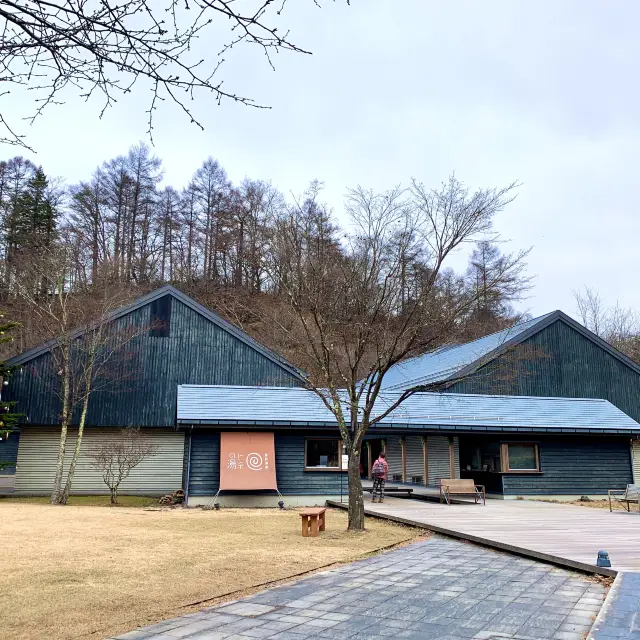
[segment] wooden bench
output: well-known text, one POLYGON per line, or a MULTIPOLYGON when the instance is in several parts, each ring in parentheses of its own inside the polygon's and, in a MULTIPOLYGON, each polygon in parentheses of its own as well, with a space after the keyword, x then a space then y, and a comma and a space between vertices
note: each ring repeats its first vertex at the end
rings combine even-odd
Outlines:
POLYGON ((307 538, 310 534, 312 537, 317 537, 319 531, 325 531, 325 518, 326 508, 310 508, 300 513, 302 521, 302 536, 307 538))
POLYGON ((465 495, 472 495, 476 504, 481 500, 483 505, 486 504, 485 486, 481 485, 476 485, 472 479, 440 479, 440 502, 450 505, 450 500, 452 496, 465 495))
POLYGON ((609 490, 608 493, 610 512, 612 511, 613 501, 619 502, 629 513, 631 504, 638 504, 638 509, 640 512, 640 485, 628 484, 625 490, 609 490))

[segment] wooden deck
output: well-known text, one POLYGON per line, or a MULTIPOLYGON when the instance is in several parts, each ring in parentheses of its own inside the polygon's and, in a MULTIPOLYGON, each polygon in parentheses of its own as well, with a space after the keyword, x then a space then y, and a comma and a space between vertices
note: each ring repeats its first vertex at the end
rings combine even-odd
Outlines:
MULTIPOLYGON (((444 505, 404 498, 386 498, 383 504, 368 502, 365 496, 365 509, 368 514, 428 528, 435 531, 574 568, 612 575, 618 570, 629 571, 640 571, 640 513, 600 509, 523 500, 488 500, 486 506, 471 503, 444 505), (597 552, 602 549, 609 553, 613 571, 600 571, 595 567, 597 552)), ((330 502, 336 506, 347 506, 336 502, 330 502)))

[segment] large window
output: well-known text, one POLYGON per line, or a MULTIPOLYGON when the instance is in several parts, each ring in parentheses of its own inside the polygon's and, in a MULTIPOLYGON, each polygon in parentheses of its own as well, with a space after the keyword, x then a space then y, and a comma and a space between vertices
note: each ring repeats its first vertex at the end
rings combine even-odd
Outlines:
POLYGON ((503 442, 486 438, 470 438, 461 440, 460 453, 461 470, 468 472, 476 471, 492 473, 540 473, 539 444, 529 442, 503 442))
POLYGON ((341 457, 342 449, 340 439, 305 439, 305 469, 310 470, 340 470, 341 457))
POLYGON ((503 470, 509 472, 536 472, 540 471, 538 445, 533 443, 502 443, 503 470))

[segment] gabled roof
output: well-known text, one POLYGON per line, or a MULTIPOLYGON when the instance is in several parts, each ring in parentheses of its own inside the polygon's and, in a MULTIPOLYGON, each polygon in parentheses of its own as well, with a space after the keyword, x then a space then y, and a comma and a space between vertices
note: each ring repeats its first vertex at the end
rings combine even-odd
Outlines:
POLYGON ((457 345, 448 345, 427 353, 396 364, 387 373, 384 378, 382 388, 388 391, 400 391, 423 385, 452 381, 469 374, 557 321, 563 322, 635 371, 640 375, 640 367, 629 358, 561 311, 557 310, 552 312, 468 343, 457 345))
MULTIPOLYGON (((115 310, 107 316, 107 321, 114 321, 167 295, 171 296, 236 338, 249 346, 302 381, 306 379, 303 371, 299 369, 279 355, 273 352, 252 338, 246 333, 171 285, 166 285, 137 299, 132 303, 115 310)), ((42 344, 8 360, 7 365, 21 365, 51 350, 57 344, 55 339, 42 344)), ((83 335, 87 329, 83 328, 72 333, 71 338, 75 339, 83 335)))
MULTIPOLYGON (((640 424, 606 400, 588 399, 418 392, 410 396, 374 428, 440 431, 495 431, 553 433, 640 434, 640 424)), ((315 392, 304 388, 188 385, 179 385, 178 390, 177 417, 178 425, 212 425, 276 427, 338 427, 335 418, 315 392)), ((390 392, 381 394, 373 414, 381 413, 402 394, 390 392)), ((348 412, 348 401, 343 405, 348 412)))

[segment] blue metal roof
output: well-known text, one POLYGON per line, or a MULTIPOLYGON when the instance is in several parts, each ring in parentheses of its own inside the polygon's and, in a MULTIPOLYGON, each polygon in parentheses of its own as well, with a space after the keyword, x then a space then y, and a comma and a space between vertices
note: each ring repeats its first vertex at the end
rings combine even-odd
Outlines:
MULTIPOLYGON (((505 431, 618 433, 633 434, 640 433, 640 424, 606 400, 587 399, 458 394, 414 393, 375 427, 456 431, 505 431)), ((298 426, 336 427, 335 417, 313 391, 303 388, 179 385, 178 390, 177 420, 179 425, 298 426)), ((376 408, 379 415, 400 396, 398 392, 384 392, 379 399, 376 408)))
POLYGON ((510 328, 494 333, 471 342, 459 345, 447 345, 422 355, 406 360, 395 365, 386 373, 382 385, 384 389, 400 391, 421 385, 444 381, 458 374, 467 367, 479 361, 483 363, 497 351, 508 347, 514 342, 519 342, 524 334, 544 321, 557 312, 553 312, 519 324, 510 328))

